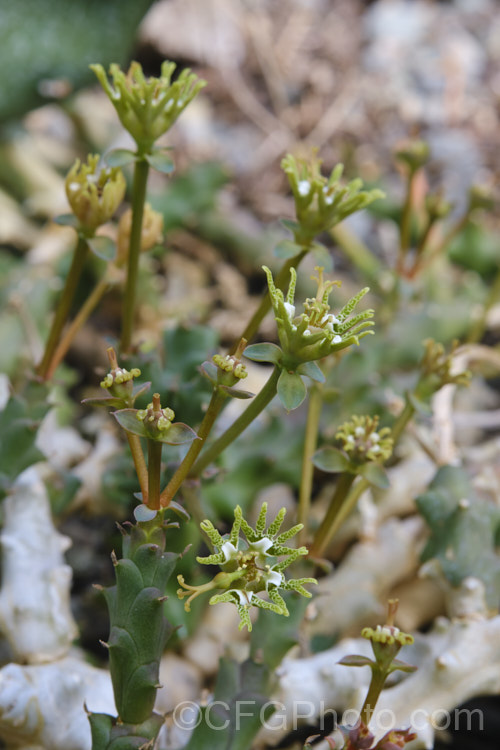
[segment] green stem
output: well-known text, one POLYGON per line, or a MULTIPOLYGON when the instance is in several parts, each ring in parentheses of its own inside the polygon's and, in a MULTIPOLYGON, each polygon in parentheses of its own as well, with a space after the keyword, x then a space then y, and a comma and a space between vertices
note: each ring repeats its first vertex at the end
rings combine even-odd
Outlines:
POLYGON ((496 275, 485 302, 482 308, 481 313, 477 320, 475 320, 466 338, 467 343, 478 343, 482 338, 486 328, 488 314, 493 305, 496 303, 500 296, 500 268, 499 268, 496 275))
POLYGON ((411 419, 412 419, 415 413, 415 408, 407 397, 406 399, 406 403, 401 413, 400 413, 391 429, 391 433, 394 447, 395 447, 402 433, 411 419))
MULTIPOLYGON (((271 307, 271 299, 268 291, 262 299, 260 304, 245 329, 241 337, 248 341, 252 340, 257 332, 261 322, 271 307)), ((286 286, 290 278, 290 268, 297 268, 302 260, 309 251, 309 246, 295 256, 287 260, 282 267, 275 279, 275 284, 277 288, 282 289, 286 286)))
POLYGON ((160 509, 160 491, 161 469, 161 461, 162 443, 155 440, 147 439, 148 449, 148 499, 147 504, 149 508, 156 510, 160 509))
POLYGON ((166 487, 161 494, 160 501, 162 506, 167 506, 174 497, 182 483, 187 477, 194 463, 205 444, 206 440, 221 409, 227 397, 219 388, 215 388, 212 394, 211 400, 204 417, 197 432, 198 439, 193 441, 188 452, 166 487))
POLYGON ((315 535, 313 543, 310 549, 310 553, 311 557, 321 557, 325 551, 338 526, 337 517, 347 498, 352 485, 357 475, 345 472, 339 476, 336 487, 326 514, 315 535))
POLYGON ((128 352, 131 346, 135 312, 137 280, 141 245, 142 225, 149 167, 148 163, 143 157, 135 162, 133 185, 132 208, 132 218, 126 283, 123 302, 122 317, 121 346, 122 352, 128 352))
POLYGON ((128 432, 126 432, 127 437, 140 487, 144 504, 148 502, 148 473, 140 440, 138 436, 128 432))
POLYGON ((301 480, 299 492, 298 523, 302 523, 304 527, 300 533, 299 539, 302 544, 307 535, 307 528, 310 510, 311 498, 314 470, 314 466, 312 462, 312 458, 317 446, 318 433, 321 411, 323 403, 323 389, 321 385, 315 384, 309 391, 308 411, 305 429, 304 447, 303 451, 301 480))
POLYGON ((240 416, 199 458, 194 465, 191 472, 191 476, 199 476, 204 469, 218 457, 220 453, 240 435, 263 410, 270 402, 276 394, 278 380, 282 370, 276 365, 274 370, 266 383, 259 393, 255 396, 246 409, 240 416))
POLYGON ((360 714, 361 721, 368 727, 372 715, 381 692, 383 689, 387 678, 387 674, 379 668, 375 668, 372 672, 371 682, 360 714))
POLYGON ((329 231, 332 238, 341 249, 343 253, 356 268, 373 283, 377 283, 381 272, 381 265, 377 258, 365 244, 346 226, 342 223, 334 227, 329 231))
POLYGON ((88 251, 88 246, 87 241, 84 237, 79 235, 72 261, 65 283, 64 287, 55 315, 45 349, 43 357, 37 368, 37 372, 44 380, 48 379, 48 374, 52 359, 68 316, 75 294, 78 283, 84 266, 88 251))
POLYGON ((458 219, 455 223, 436 246, 430 248, 426 254, 421 258, 421 262, 418 265, 418 270, 420 271, 430 265, 449 245, 453 240, 466 226, 470 218, 468 210, 462 217, 458 219))
POLYGON ((407 187, 404 205, 403 206, 400 225, 400 251, 398 261, 398 271, 403 272, 404 260, 409 250, 411 238, 411 223, 412 215, 413 193, 414 180, 416 172, 410 169, 407 181, 407 187))
POLYGON ((47 379, 51 378, 62 360, 63 360, 71 344, 79 330, 81 329, 94 310, 101 298, 111 285, 108 279, 105 278, 98 282, 94 289, 62 336, 56 348, 47 371, 47 379))

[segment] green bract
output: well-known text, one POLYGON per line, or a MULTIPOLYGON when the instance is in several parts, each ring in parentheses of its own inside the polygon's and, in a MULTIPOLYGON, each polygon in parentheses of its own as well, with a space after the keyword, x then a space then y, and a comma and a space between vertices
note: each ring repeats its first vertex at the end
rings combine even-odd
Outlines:
POLYGON ((252 345, 245 349, 245 356, 252 360, 271 362, 279 366, 282 370, 278 384, 278 394, 285 408, 292 410, 301 404, 307 392, 300 376, 305 375, 319 382, 324 382, 323 373, 314 362, 359 342, 360 338, 371 333, 373 310, 368 310, 350 317, 357 304, 369 290, 365 288, 352 298, 336 315, 331 312, 328 299, 331 288, 341 282, 324 281, 322 267, 316 267, 319 277, 312 277, 317 281, 318 287, 316 296, 305 300, 303 313, 297 316, 294 301, 296 281, 296 272, 294 268, 290 269, 291 279, 286 298, 281 290, 275 286, 271 271, 264 265, 268 281, 269 291, 277 325, 281 347, 269 343, 252 345))
POLYGON ((266 528, 267 503, 263 503, 254 530, 243 517, 241 509, 238 505, 234 512, 234 523, 230 533, 223 538, 209 520, 202 521, 201 527, 210 540, 215 550, 214 554, 207 557, 197 557, 198 562, 208 565, 218 565, 221 569, 214 579, 200 586, 192 586, 185 583, 183 576, 179 575, 178 580, 182 588, 177 591, 180 598, 188 597, 184 608, 189 611, 191 601, 206 591, 220 589, 223 593, 214 594, 208 603, 231 602, 236 605, 241 619, 240 629, 246 626, 252 630, 248 609, 252 606, 270 610, 278 614, 288 616, 288 609, 279 591, 293 590, 307 597, 312 596, 304 587, 304 583, 316 583, 314 578, 285 579, 283 571, 300 556, 308 554, 305 547, 294 548, 286 546, 285 542, 303 528, 301 523, 280 534, 280 529, 286 513, 285 508, 281 509, 273 522, 266 528), (263 599, 257 594, 266 592, 269 599, 263 599))
POLYGON ((110 72, 113 82, 112 87, 103 67, 99 64, 90 65, 116 110, 122 124, 135 140, 141 153, 147 154, 156 140, 166 132, 196 95, 205 85, 205 81, 200 79, 188 69, 183 70, 175 82, 170 82, 176 66, 173 62, 163 61, 161 69, 161 77, 146 78, 139 63, 133 61, 126 75, 115 63, 110 66, 110 72))

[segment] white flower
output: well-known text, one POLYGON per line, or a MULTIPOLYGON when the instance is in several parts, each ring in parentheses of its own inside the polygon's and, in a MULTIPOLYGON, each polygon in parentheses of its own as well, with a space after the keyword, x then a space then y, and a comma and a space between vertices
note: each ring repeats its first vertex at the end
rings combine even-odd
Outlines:
POLYGON ((309 181, 305 180, 302 180, 298 182, 298 186, 297 186, 299 194, 303 197, 305 197, 309 194, 311 187, 309 181))

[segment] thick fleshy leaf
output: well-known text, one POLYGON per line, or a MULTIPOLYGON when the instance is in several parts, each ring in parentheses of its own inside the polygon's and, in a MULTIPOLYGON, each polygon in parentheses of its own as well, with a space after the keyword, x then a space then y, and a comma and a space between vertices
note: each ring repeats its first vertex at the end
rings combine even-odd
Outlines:
POLYGON ((301 246, 291 240, 286 239, 279 242, 275 247, 273 252, 276 257, 285 260, 295 257, 299 253, 301 252, 302 248, 301 246))
POLYGON ((349 459, 339 450, 331 446, 327 446, 320 449, 312 456, 312 461, 315 466, 323 471, 331 473, 339 473, 352 470, 352 469, 349 459))
POLYGON ((301 377, 298 373, 290 373, 286 370, 282 370, 277 385, 277 392, 281 402, 287 411, 294 410, 302 403, 306 396, 306 387, 301 377))
POLYGON ((114 260, 116 256, 116 246, 111 238, 104 236, 97 236, 87 240, 87 243, 91 251, 97 256, 106 261, 114 260))
POLYGON ((282 356, 283 352, 277 345, 270 343, 260 343, 247 346, 243 353, 245 357, 254 361, 269 362, 275 364, 279 362, 282 356))
POLYGON ((147 391, 151 386, 151 381, 144 382, 146 383, 135 385, 132 392, 133 399, 134 398, 135 399, 140 395, 147 391))
POLYGON ((58 216, 53 219, 54 223, 63 226, 69 226, 78 230, 79 224, 77 217, 71 213, 63 214, 58 216))
POLYGON ((134 516, 137 522, 147 522, 153 520, 156 516, 158 511, 150 508, 144 504, 141 504, 134 509, 134 516))
POLYGON ((171 424, 170 428, 162 435, 156 439, 160 442, 172 445, 178 445, 192 442, 194 439, 198 439, 197 433, 188 426, 181 422, 171 424))
POLYGON ((113 408, 119 408, 123 406, 123 399, 110 396, 101 397, 87 398, 82 400, 81 403, 91 406, 101 406, 113 408))
POLYGON ((131 150, 125 149, 114 149, 106 154, 104 157, 104 160, 108 166, 113 167, 121 167, 131 163, 136 160, 137 154, 131 150))
POLYGON ((295 221, 287 219, 281 219, 281 224, 287 229, 293 233, 300 229, 300 224, 295 221))
POLYGON ((162 173, 166 174, 170 174, 174 171, 175 167, 174 163, 170 156, 162 150, 156 150, 151 153, 146 155, 146 159, 150 166, 162 173))
POLYGON ((353 654, 354 655, 347 655, 337 662, 338 664, 347 666, 358 667, 367 666, 371 666, 375 664, 375 662, 369 658, 365 656, 353 654))
POLYGON ((411 673, 417 671, 418 667, 413 665, 410 665, 398 659, 394 659, 391 664, 390 671, 391 672, 398 670, 407 673, 411 673))
POLYGON ((180 517, 184 520, 189 521, 191 517, 187 510, 181 505, 175 501, 170 501, 168 508, 170 509, 180 517))
POLYGON ((229 395, 230 397, 240 399, 247 399, 252 398, 255 394, 248 391, 244 390, 234 387, 224 385, 220 385, 219 388, 229 395))
POLYGON ((320 383, 324 383, 326 379, 325 376, 315 361, 309 361, 301 364, 297 369, 300 374, 308 376, 311 379, 315 381, 320 383))
POLYGON ((213 385, 217 385, 217 381, 218 369, 214 363, 210 361, 204 361, 199 368, 202 375, 210 381, 213 385))
POLYGON ((114 416, 122 428, 131 433, 143 437, 148 437, 148 433, 142 421, 137 418, 137 409, 124 409, 113 413, 114 416))
POLYGON ((376 463, 367 463, 359 468, 358 473, 372 485, 381 489, 386 489, 391 485, 387 473, 381 465, 376 463))

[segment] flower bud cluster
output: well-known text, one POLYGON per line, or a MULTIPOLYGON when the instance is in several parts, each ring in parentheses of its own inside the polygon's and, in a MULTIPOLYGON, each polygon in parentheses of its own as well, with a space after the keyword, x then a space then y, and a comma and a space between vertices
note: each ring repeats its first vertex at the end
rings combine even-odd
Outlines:
POLYGON ((465 385, 469 385, 471 376, 470 371, 456 371, 454 359, 454 355, 458 346, 458 341, 454 341, 450 351, 446 353, 443 345, 431 339, 424 340, 425 351, 420 366, 423 378, 433 377, 436 381, 436 390, 447 384, 465 385))
POLYGON ((114 385, 121 385, 128 382, 141 375, 141 371, 136 367, 129 371, 124 368, 116 367, 110 371, 100 383, 101 387, 109 390, 114 385))
POLYGON ((153 436, 159 433, 164 433, 168 431, 175 416, 174 411, 168 407, 162 409, 159 398, 159 394, 154 394, 152 402, 148 404, 146 409, 141 409, 136 412, 136 419, 143 423, 147 431, 153 436))
POLYGON ((378 625, 375 629, 367 627, 362 630, 361 635, 373 643, 378 643, 392 645, 396 643, 402 646, 411 644, 415 641, 411 634, 404 633, 394 626, 384 625, 385 626, 378 625))
POLYGON ((245 365, 241 363, 238 359, 229 355, 222 356, 224 355, 215 354, 212 358, 213 363, 225 373, 234 375, 232 376, 238 380, 246 378, 248 374, 245 365))
POLYGON ((80 223, 82 231, 91 235, 101 225, 109 221, 123 200, 126 187, 125 179, 121 170, 115 167, 99 169, 99 155, 89 155, 86 163, 82 164, 80 160, 76 161, 66 177, 65 186, 67 197, 73 212, 80 223))
POLYGON ((368 461, 385 461, 392 455, 393 442, 390 428, 385 427, 377 431, 379 420, 378 416, 371 417, 367 416, 353 416, 351 420, 343 424, 339 429, 336 435, 336 439, 342 441, 343 449, 354 462, 364 463, 368 461))

